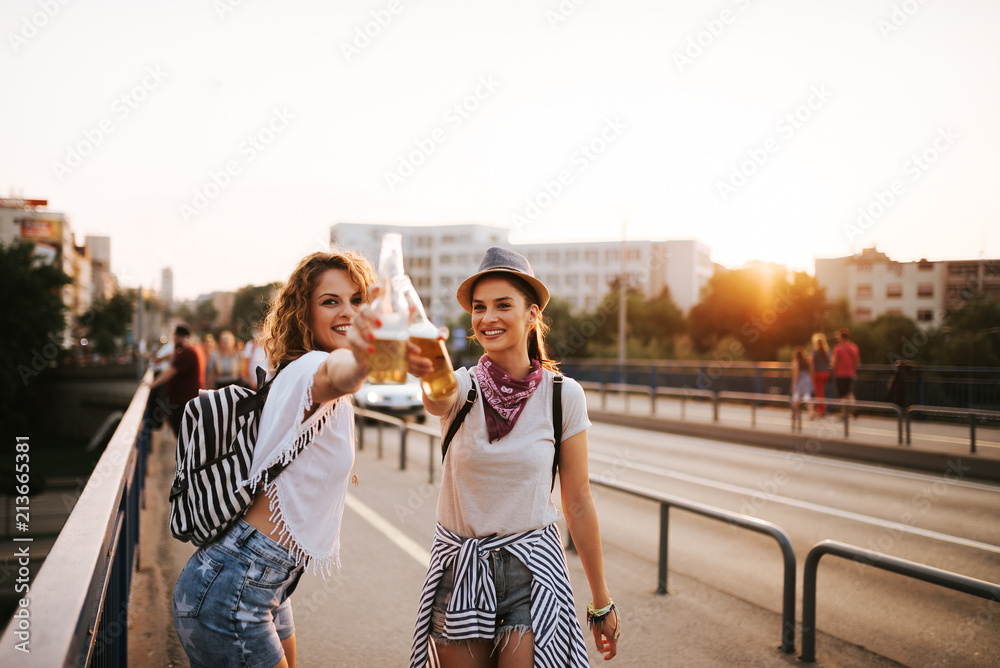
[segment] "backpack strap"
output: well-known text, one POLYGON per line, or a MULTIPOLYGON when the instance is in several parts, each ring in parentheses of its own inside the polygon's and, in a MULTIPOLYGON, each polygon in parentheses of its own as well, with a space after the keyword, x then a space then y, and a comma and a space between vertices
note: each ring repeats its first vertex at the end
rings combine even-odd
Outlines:
POLYGON ((477 392, 474 374, 470 369, 471 386, 465 403, 461 408, 451 424, 442 442, 442 463, 452 440, 477 399, 477 392))
POLYGON ((552 467, 552 480, 550 492, 554 489, 555 477, 557 472, 559 459, 563 428, 561 394, 562 385, 564 378, 562 375, 556 374, 553 378, 553 406, 554 452, 554 457, 552 467))

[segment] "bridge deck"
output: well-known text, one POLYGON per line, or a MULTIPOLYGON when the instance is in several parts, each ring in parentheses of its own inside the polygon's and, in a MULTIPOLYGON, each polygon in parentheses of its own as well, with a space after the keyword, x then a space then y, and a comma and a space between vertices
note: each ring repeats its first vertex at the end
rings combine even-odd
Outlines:
MULTIPOLYGON (((329 580, 306 574, 293 599, 297 632, 299 666, 397 666, 406 664, 419 591, 425 570, 418 554, 430 548, 438 487, 426 483, 426 446, 416 438, 409 471, 399 471, 393 439, 387 438, 384 459, 377 460, 372 432, 365 450, 357 454, 361 485, 352 491, 343 526, 342 571, 329 580)), ((786 667, 795 657, 777 652, 780 623, 779 612, 755 606, 693 579, 671 572, 670 596, 655 595, 656 568, 655 555, 637 555, 621 549, 605 548, 607 577, 625 618, 621 653, 611 666, 675 665, 680 666, 748 665, 786 667)), ((133 592, 131 609, 130 662, 136 666, 188 666, 174 635, 169 610, 172 585, 193 548, 169 537, 166 518, 166 495, 172 473, 173 445, 161 433, 155 434, 142 530, 141 565, 133 592)), ((857 647, 820 634, 824 653, 818 666, 891 666, 898 665, 857 647)), ((570 551, 568 558, 580 620, 590 596, 579 558, 570 551)), ((587 635, 592 665, 605 665, 587 635)), ((601 517, 602 524, 616 521, 614 517, 601 517)))

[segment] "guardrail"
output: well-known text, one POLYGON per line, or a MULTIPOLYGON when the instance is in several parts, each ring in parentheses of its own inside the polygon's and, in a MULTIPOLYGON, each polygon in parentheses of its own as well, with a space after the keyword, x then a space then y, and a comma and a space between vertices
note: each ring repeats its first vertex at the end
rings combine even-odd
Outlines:
MULTIPOLYGON (((387 424, 398 428, 400 437, 399 470, 407 470, 407 435, 410 431, 428 436, 429 451, 428 464, 428 482, 433 484, 435 468, 435 454, 438 450, 434 447, 435 439, 440 442, 441 436, 437 430, 417 424, 379 412, 355 407, 355 417, 356 423, 360 421, 359 419, 376 421, 378 431, 378 443, 377 458, 381 459, 383 455, 383 425, 387 424)), ((364 450, 364 424, 362 423, 360 428, 355 430, 358 434, 358 450, 364 450)))
POLYGON ((906 444, 911 444, 911 415, 919 413, 927 414, 948 415, 968 418, 970 426, 970 453, 976 454, 976 422, 978 417, 987 420, 1000 420, 1000 411, 995 411, 971 409, 952 409, 929 406, 914 405, 908 407, 905 414, 906 430, 906 444))
MULTIPOLYGON (((756 415, 758 404, 765 403, 789 407, 792 432, 802 431, 801 406, 797 409, 790 395, 729 391, 715 391, 686 388, 682 389, 657 387, 653 388, 642 385, 584 381, 579 383, 584 390, 599 392, 601 399, 601 410, 607 410, 607 394, 622 394, 625 400, 625 411, 629 412, 629 395, 638 394, 649 397, 651 414, 656 415, 656 399, 662 396, 680 398, 681 419, 685 419, 685 401, 692 398, 710 401, 712 405, 712 422, 719 422, 721 413, 721 405, 726 402, 750 403, 751 409, 751 426, 756 426, 756 415)), ((896 415, 898 426, 898 444, 903 445, 904 421, 904 412, 897 404, 885 402, 857 401, 829 398, 804 400, 801 405, 823 405, 892 413, 896 415)), ((843 415, 844 437, 849 437, 849 411, 844 410, 843 415)), ((981 413, 994 413, 1000 417, 1000 412, 977 411, 981 413)), ((959 411, 963 416, 966 411, 959 411)))
POLYGON ((811 549, 805 560, 803 582, 802 653, 799 658, 804 662, 815 662, 816 607, 816 589, 818 565, 822 556, 829 554, 958 591, 993 600, 1000 601, 1000 585, 962 575, 836 541, 828 540, 819 543, 811 549))
MULTIPOLYGON (((139 518, 150 437, 149 421, 145 419, 149 391, 147 385, 140 385, 82 493, 24 598, 29 604, 19 609, 4 633, 5 642, 0 647, 0 665, 40 667, 62 666, 127 665, 128 647, 128 604, 132 577, 138 565, 139 518), (16 649, 23 641, 29 653, 16 649)), ((31 537, 24 537, 22 549, 30 555, 31 537)))
POLYGON ((657 594, 667 594, 669 530, 669 511, 673 507, 770 536, 777 541, 783 555, 783 579, 781 651, 787 654, 795 652, 795 585, 796 563, 794 552, 789 536, 781 527, 765 521, 626 483, 604 481, 592 476, 590 483, 659 503, 660 511, 658 580, 657 594))

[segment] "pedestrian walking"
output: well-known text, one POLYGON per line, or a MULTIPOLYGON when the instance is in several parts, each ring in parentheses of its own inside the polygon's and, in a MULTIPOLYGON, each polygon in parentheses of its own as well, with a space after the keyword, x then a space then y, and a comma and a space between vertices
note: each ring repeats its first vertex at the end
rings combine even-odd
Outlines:
POLYGON ((477 273, 464 280, 457 292, 458 302, 471 314, 474 337, 486 351, 476 366, 454 372, 459 389, 437 401, 424 394, 425 409, 441 418, 442 434, 452 425, 475 387, 478 397, 459 427, 444 459, 431 560, 420 599, 410 662, 411 668, 469 666, 588 666, 588 657, 575 607, 557 521, 564 515, 585 570, 593 599, 587 611, 597 649, 609 659, 616 655, 622 623, 605 581, 600 531, 588 477, 587 430, 589 423, 583 389, 570 378, 561 379, 561 402, 553 404, 557 365, 545 354, 543 312, 550 294, 523 256, 513 251, 495 247, 488 249, 477 273), (558 471, 563 513, 554 504, 551 494, 558 471), (555 431, 562 431, 557 458, 555 431), (559 405, 561 420, 551 413, 559 405))
POLYGON ((806 355, 804 347, 800 346, 796 346, 793 357, 792 372, 793 391, 792 396, 794 414, 798 416, 801 403, 804 401, 808 402, 811 398, 813 393, 813 386, 811 370, 811 361, 810 357, 806 355))
POLYGON ((813 349, 811 353, 811 362, 813 386, 817 402, 815 406, 815 417, 822 417, 826 416, 827 408, 824 400, 826 396, 826 387, 830 378, 830 356, 828 342, 824 333, 815 333, 812 337, 813 349))
MULTIPOLYGON (((838 343, 833 349, 830 363, 833 372, 838 398, 843 399, 852 404, 856 401, 853 389, 857 368, 860 361, 860 352, 858 347, 850 338, 849 331, 846 327, 838 331, 838 343)), ((845 405, 844 410, 848 410, 845 405)), ((856 418, 856 410, 854 414, 856 418)))
POLYGON ((191 333, 188 325, 178 324, 174 332, 174 350, 169 367, 153 380, 150 385, 151 393, 161 386, 165 387, 164 394, 167 415, 175 438, 179 433, 185 404, 191 399, 197 397, 202 386, 198 354, 190 340, 191 333))
POLYGON ((244 384, 241 375, 242 357, 235 347, 235 337, 231 331, 225 330, 220 334, 216 350, 211 354, 206 365, 207 385, 209 389, 217 389, 232 384, 244 384))

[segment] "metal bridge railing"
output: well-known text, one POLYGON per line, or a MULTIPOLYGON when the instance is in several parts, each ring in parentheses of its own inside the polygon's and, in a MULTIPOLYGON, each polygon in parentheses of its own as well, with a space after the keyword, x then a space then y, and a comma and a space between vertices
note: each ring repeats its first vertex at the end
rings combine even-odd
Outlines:
POLYGON ((378 431, 377 459, 381 459, 383 455, 383 425, 389 425, 394 427, 398 430, 400 439, 399 470, 405 470, 407 466, 407 436, 409 432, 419 433, 428 437, 429 450, 428 465, 428 482, 433 484, 434 478, 436 454, 440 451, 434 447, 436 441, 440 442, 441 436, 438 430, 388 415, 380 412, 355 407, 355 414, 356 423, 361 427, 356 430, 358 437, 358 450, 364 450, 365 434, 364 425, 367 420, 375 421, 378 431))
MULTIPOLYGON (((89 479, 81 495, 24 598, 28 599, 27 617, 15 616, 3 634, 5 640, 0 647, 0 665, 25 667, 82 666, 127 666, 128 646, 128 606, 132 577, 138 565, 139 519, 150 436, 149 421, 145 419, 149 389, 141 384, 89 479), (16 648, 15 639, 29 641, 27 653, 16 648)), ((22 544, 30 554, 31 541, 28 536, 22 544)))
POLYGON ((962 575, 836 541, 826 540, 814 546, 807 555, 804 566, 803 585, 802 646, 801 662, 815 662, 816 604, 817 574, 819 562, 822 556, 829 554, 962 592, 989 599, 1000 601, 1000 585, 962 575))
POLYGON ((658 580, 657 594, 667 594, 669 519, 669 512, 672 507, 770 536, 776 540, 782 552, 783 564, 782 627, 780 650, 785 653, 793 653, 795 649, 795 591, 796 563, 794 551, 788 534, 779 526, 762 520, 622 482, 610 482, 591 476, 590 483, 659 503, 660 514, 658 580))
POLYGON ((919 413, 933 415, 964 417, 968 419, 970 427, 970 453, 976 454, 976 425, 978 419, 1000 421, 1000 411, 943 408, 932 406, 912 405, 907 408, 905 413, 906 435, 906 442, 908 446, 911 442, 911 415, 919 413))

